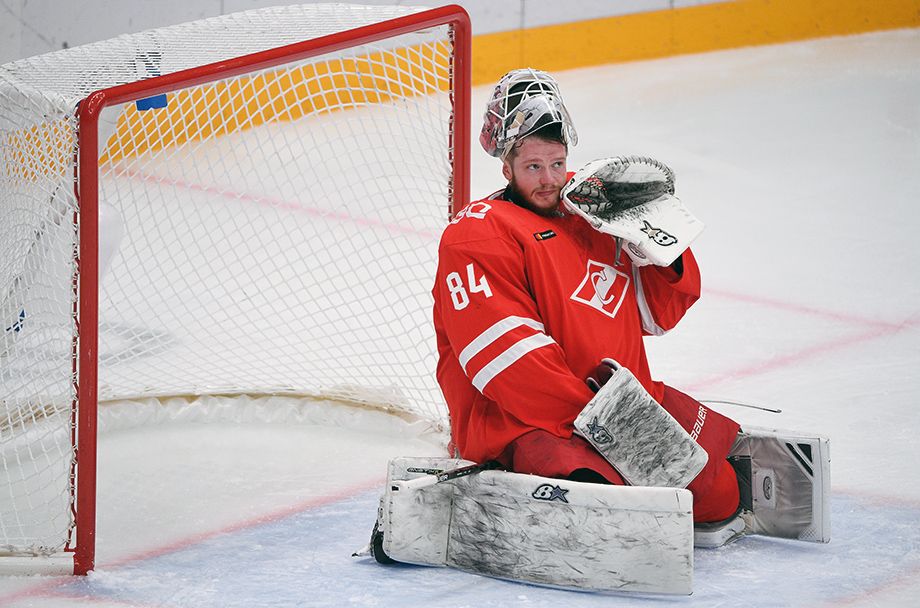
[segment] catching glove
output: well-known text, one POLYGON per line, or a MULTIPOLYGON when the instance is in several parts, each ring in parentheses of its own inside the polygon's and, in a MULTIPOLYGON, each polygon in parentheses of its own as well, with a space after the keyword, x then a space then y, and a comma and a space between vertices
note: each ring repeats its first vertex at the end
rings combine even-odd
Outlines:
POLYGON ((674 262, 703 229, 703 224, 691 214, 674 194, 674 175, 670 168, 658 161, 646 157, 629 156, 596 160, 589 163, 575 174, 562 190, 564 209, 585 218, 595 229, 615 237, 618 246, 625 241, 627 253, 636 266, 652 265, 667 266, 674 262))

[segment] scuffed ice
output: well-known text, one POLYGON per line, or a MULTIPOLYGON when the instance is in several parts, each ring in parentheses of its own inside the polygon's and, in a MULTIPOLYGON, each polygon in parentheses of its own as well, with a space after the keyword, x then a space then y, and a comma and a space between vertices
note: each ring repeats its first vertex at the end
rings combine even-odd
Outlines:
MULTIPOLYGON (((436 607, 569 606, 576 608, 605 606, 649 606, 649 595, 618 594, 615 599, 598 592, 585 593, 544 588, 487 578, 450 569, 407 565, 381 566, 371 558, 351 559, 350 550, 365 541, 376 510, 377 492, 370 492, 333 506, 304 512, 274 523, 219 537, 183 550, 114 569, 103 569, 87 578, 56 589, 56 595, 118 601, 124 605, 150 605, 194 608, 364 606, 436 607)), ((833 605, 920 569, 920 531, 915 524, 920 516, 920 506, 875 504, 858 497, 837 494, 832 501, 832 516, 845 533, 827 545, 753 537, 747 537, 719 550, 695 550, 694 594, 678 600, 681 606, 731 607, 742 598, 746 607, 833 605), (885 529, 887 542, 880 544, 878 530, 885 529)))

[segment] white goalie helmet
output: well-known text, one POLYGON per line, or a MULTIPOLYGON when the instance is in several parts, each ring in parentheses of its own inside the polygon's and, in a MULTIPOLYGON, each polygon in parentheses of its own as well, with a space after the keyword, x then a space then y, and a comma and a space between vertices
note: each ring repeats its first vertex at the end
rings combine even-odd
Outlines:
POLYGON ((504 75, 496 86, 487 105, 480 137, 480 143, 489 155, 504 159, 518 141, 551 124, 559 124, 564 142, 568 145, 577 145, 577 134, 572 120, 566 108, 557 83, 547 72, 526 68, 514 70, 504 75))

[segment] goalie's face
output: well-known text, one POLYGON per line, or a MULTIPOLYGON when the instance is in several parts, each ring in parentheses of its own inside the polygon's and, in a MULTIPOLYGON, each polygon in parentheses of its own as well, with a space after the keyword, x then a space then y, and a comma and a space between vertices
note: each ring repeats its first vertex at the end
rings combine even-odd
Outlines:
POLYGON ((503 165, 503 174, 529 209, 541 215, 549 215, 555 211, 560 201, 561 190, 566 182, 567 169, 566 165, 567 147, 563 144, 534 137, 527 137, 517 146, 503 165))

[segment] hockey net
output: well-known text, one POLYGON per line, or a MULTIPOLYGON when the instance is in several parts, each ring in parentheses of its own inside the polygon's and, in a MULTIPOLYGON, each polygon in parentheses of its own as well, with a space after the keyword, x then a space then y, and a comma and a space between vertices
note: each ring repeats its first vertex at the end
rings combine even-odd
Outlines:
POLYGON ((454 200, 466 200, 469 24, 461 10, 311 5, 254 10, 121 37, 0 66, 0 553, 19 555, 77 554, 77 572, 92 568, 92 548, 80 533, 92 528, 96 401, 187 395, 290 395, 347 401, 418 417, 446 429, 448 416, 436 384, 430 289, 436 263, 436 242, 454 200))

